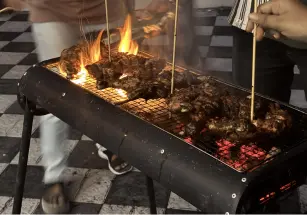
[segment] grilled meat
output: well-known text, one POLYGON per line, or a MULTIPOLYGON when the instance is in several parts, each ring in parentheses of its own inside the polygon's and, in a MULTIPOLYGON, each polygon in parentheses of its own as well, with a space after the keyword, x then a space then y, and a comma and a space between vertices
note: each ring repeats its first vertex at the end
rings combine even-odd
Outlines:
POLYGON ((83 44, 81 43, 64 50, 63 50, 60 57, 59 66, 61 70, 67 73, 67 78, 69 79, 73 79, 75 74, 76 75, 79 71, 81 66, 81 62, 80 60, 82 51, 84 48, 83 44))

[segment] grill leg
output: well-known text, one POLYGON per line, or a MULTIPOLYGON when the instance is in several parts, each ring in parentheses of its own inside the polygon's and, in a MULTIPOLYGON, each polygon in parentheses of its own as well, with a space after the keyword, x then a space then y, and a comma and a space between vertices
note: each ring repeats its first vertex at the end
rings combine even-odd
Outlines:
POLYGON ((30 144, 32 130, 33 118, 33 111, 31 111, 28 102, 25 107, 24 118, 22 135, 22 139, 19 152, 19 161, 16 178, 15 193, 12 214, 20 214, 21 211, 22 201, 24 189, 25 180, 27 168, 28 156, 30 144))
POLYGON ((157 210, 156 206, 155 195, 154 186, 152 178, 151 178, 147 176, 146 175, 147 189, 148 194, 149 198, 150 208, 150 213, 153 214, 157 214, 157 210))

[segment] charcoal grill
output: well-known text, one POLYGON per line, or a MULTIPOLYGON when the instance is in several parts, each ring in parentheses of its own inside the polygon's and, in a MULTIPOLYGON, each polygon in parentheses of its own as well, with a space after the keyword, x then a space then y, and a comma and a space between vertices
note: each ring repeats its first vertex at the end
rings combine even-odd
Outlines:
MULTIPOLYGON (((73 83, 57 70, 57 63, 60 59, 52 59, 33 66, 24 75, 18 84, 19 93, 18 100, 25 110, 24 125, 17 177, 16 190, 13 213, 20 213, 20 208, 22 197, 32 124, 34 114, 40 115, 51 113, 70 125, 79 130, 98 143, 103 143, 105 147, 145 173, 148 177, 152 213, 155 206, 151 179, 155 180, 171 190, 201 210, 207 213, 251 213, 274 203, 280 198, 292 191, 298 186, 304 183, 307 173, 307 168, 302 168, 300 164, 307 161, 306 125, 306 114, 298 109, 284 104, 280 105, 289 111, 293 117, 294 123, 293 131, 287 136, 277 139, 279 143, 279 151, 272 154, 260 162, 255 163, 247 168, 239 168, 231 164, 215 154, 216 150, 201 142, 192 145, 176 132, 181 122, 181 116, 174 116, 170 117, 163 99, 145 102, 141 99, 129 101, 122 92, 114 89, 96 90, 94 79, 88 78, 82 86, 73 83)), ((248 91, 226 83, 216 80, 239 92, 247 95, 248 91)), ((256 95, 265 100, 277 102, 266 97, 256 95)))

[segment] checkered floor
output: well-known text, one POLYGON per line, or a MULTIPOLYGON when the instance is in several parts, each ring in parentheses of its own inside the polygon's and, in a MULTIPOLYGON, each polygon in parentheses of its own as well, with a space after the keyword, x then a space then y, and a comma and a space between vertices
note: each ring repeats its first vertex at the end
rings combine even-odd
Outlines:
MULTIPOLYGON (((10 213, 13 201, 12 197, 13 193, 18 159, 18 150, 22 129, 23 113, 16 101, 16 85, 17 81, 29 67, 37 62, 35 47, 31 34, 31 25, 27 20, 27 12, 0 16, 0 138, 0 213, 10 213)), ((136 171, 124 176, 116 177, 107 169, 107 163, 98 157, 94 143, 77 131, 72 130, 67 144, 67 154, 69 162, 69 167, 65 173, 66 177, 72 179, 66 184, 74 206, 72 212, 92 214, 97 213, 149 213, 148 197, 146 196, 145 177, 142 173, 136 171)), ((195 29, 197 33, 203 60, 207 69, 213 71, 222 78, 229 80, 231 76, 231 52, 232 40, 230 28, 226 23, 226 16, 230 10, 220 10, 216 11, 198 10, 196 13, 197 25, 195 29)), ((42 213, 39 204, 43 189, 42 183, 43 171, 41 164, 40 147, 39 143, 38 120, 35 118, 29 161, 22 213, 42 213)), ((155 183, 157 204, 160 213, 195 213, 197 209, 160 185, 155 183)), ((294 88, 291 102, 302 107, 307 107, 307 103, 304 98, 304 91, 294 88)))

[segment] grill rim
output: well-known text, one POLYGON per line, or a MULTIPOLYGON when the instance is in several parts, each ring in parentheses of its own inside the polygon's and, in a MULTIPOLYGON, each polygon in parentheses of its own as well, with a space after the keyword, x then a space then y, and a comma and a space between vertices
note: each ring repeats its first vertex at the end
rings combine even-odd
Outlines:
MULTIPOLYGON (((237 172, 241 173, 252 172, 256 169, 270 162, 283 154, 287 153, 293 148, 300 144, 306 140, 307 140, 307 135, 304 139, 298 142, 276 154, 270 156, 270 158, 261 161, 255 165, 250 165, 252 166, 248 168, 244 168, 241 170, 236 168, 215 156, 211 152, 194 145, 190 145, 205 154, 210 156, 237 172)), ((245 88, 236 85, 231 83, 226 82, 215 77, 210 76, 201 74, 201 71, 197 70, 192 70, 191 68, 187 68, 180 66, 175 66, 183 71, 187 70, 193 74, 199 76, 204 76, 209 77, 216 82, 227 86, 235 90, 238 90, 242 92, 250 94, 252 92, 245 88)), ((112 103, 108 101, 107 102, 112 104, 116 106, 120 109, 140 119, 146 123, 150 124, 156 127, 172 136, 177 138, 187 144, 183 137, 180 137, 153 123, 149 122, 137 115, 121 107, 122 105, 135 100, 131 100, 127 100, 122 102, 112 103)), ((303 115, 307 116, 307 113, 300 109, 292 105, 282 102, 276 100, 267 96, 257 93, 255 93, 256 97, 266 100, 270 102, 274 102, 284 107, 285 108, 303 115)), ((55 64, 59 62, 60 58, 55 58, 40 63, 37 65, 43 67, 65 79, 65 77, 55 72, 48 69, 48 65, 55 64)), ((155 57, 150 54, 146 52, 139 51, 140 54, 147 57, 155 57)), ((93 94, 100 99, 106 100, 94 94, 91 90, 81 87, 81 88, 90 93, 93 94)), ((71 82, 71 84, 74 84, 80 87, 79 85, 71 82)), ((171 62, 167 62, 168 65, 171 65, 171 62)), ((277 148, 284 148, 283 145, 277 148)), ((116 51, 116 49, 112 49, 112 51, 116 51)), ((269 152, 266 154, 269 155, 269 152)))

